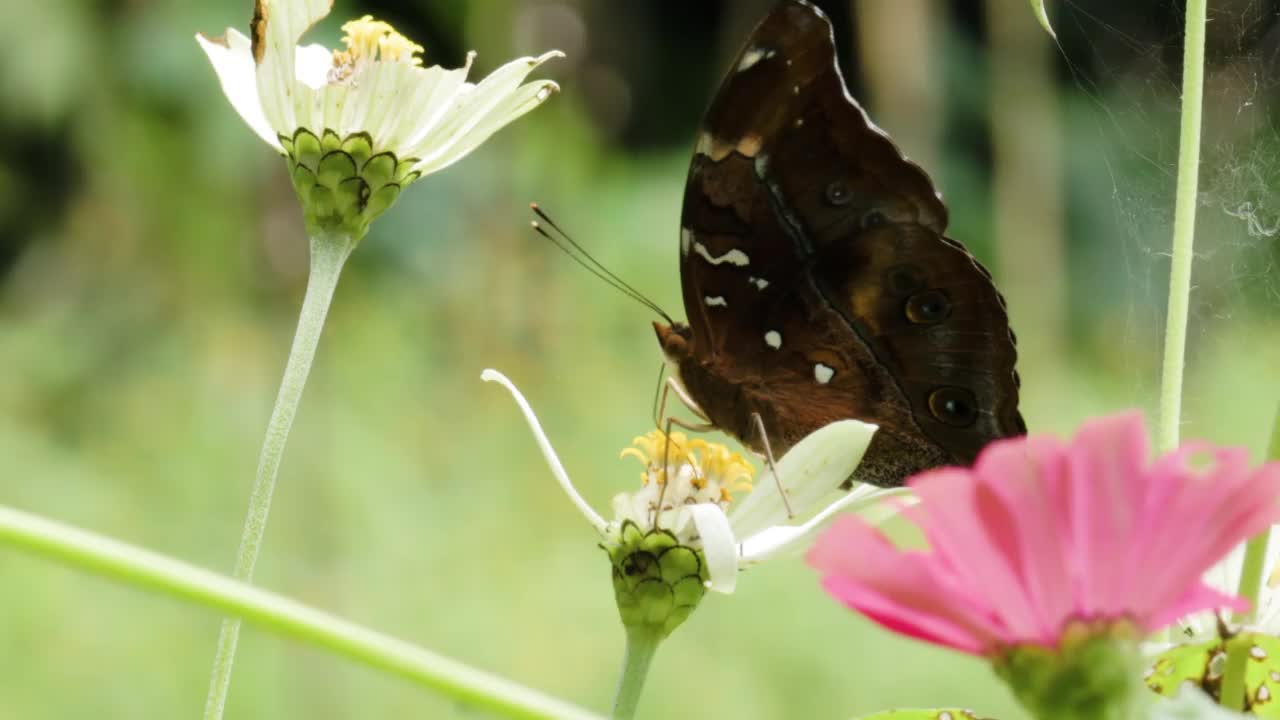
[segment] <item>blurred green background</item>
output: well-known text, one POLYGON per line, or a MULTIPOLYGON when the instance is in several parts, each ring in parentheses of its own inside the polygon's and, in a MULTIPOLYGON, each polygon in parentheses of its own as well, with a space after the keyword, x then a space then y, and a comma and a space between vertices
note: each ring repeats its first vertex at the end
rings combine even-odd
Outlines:
MULTIPOLYGON (((619 3, 607 0, 343 1, 311 38, 335 45, 341 21, 371 11, 427 47, 427 61, 455 65, 474 47, 479 76, 512 56, 558 47, 570 56, 545 68, 564 92, 457 165, 416 185, 375 226, 347 267, 284 463, 257 581, 262 585, 596 709, 607 709, 623 644, 604 558, 590 529, 557 489, 507 394, 478 380, 485 366, 504 370, 527 392, 572 475, 597 508, 636 481, 635 467, 617 461, 618 450, 647 428, 658 354, 646 311, 584 273, 529 231, 527 202, 536 199, 610 267, 680 316, 677 258, 679 199, 698 119, 726 64, 769 0, 619 3)), ((304 288, 306 245, 284 164, 234 115, 192 35, 248 25, 250 2, 152 0, 3 0, 0 20, 0 500, 223 571, 230 569, 261 439, 304 288)), ((932 173, 952 208, 952 232, 993 269, 1019 334, 1024 413, 1033 431, 1069 432, 1083 417, 1127 407, 1155 408, 1176 161, 1181 2, 1051 1, 1061 46, 1038 30, 1024 0, 866 0, 824 4, 836 21, 850 85, 880 124, 932 173)), ((1204 162, 1183 433, 1262 449, 1280 388, 1280 247, 1280 4, 1272 0, 1211 0, 1204 162)), ((799 560, 753 569, 733 597, 712 596, 659 654, 642 711, 647 718, 842 718, 895 706, 965 705, 1006 720, 1023 717, 982 662, 889 635, 827 600, 799 560)), ((5 551, 0 555, 0 718, 194 717, 202 708, 218 616, 5 551)), ((423 690, 248 627, 241 640, 229 718, 476 717, 423 690)))

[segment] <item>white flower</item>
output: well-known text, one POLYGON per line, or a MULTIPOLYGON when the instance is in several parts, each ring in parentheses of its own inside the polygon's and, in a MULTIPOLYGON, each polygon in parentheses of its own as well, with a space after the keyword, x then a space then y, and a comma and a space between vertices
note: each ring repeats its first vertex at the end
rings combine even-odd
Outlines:
MULTIPOLYGON (((1248 628, 1275 635, 1280 633, 1280 541, 1276 536, 1280 530, 1280 526, 1274 526, 1269 534, 1256 609, 1248 628)), ((1226 557, 1207 571, 1203 578, 1208 585, 1230 596, 1238 593, 1246 547, 1242 544, 1233 549, 1226 557)), ((1181 620, 1179 626, 1184 638, 1173 637, 1174 642, 1180 642, 1187 638, 1199 638, 1217 637, 1216 616, 1208 611, 1191 615, 1181 620)), ((1232 620, 1230 611, 1222 611, 1227 620, 1232 620)))
POLYGON ((345 50, 331 51, 318 44, 298 46, 301 36, 331 10, 331 0, 257 0, 250 39, 231 28, 221 38, 195 37, 212 62, 227 99, 255 133, 289 158, 290 173, 311 235, 337 232, 356 240, 364 236, 370 222, 394 203, 403 187, 422 176, 443 169, 465 156, 498 130, 541 104, 559 87, 547 79, 521 84, 529 73, 548 59, 563 56, 558 51, 512 60, 475 85, 466 81, 474 52, 462 68, 421 67, 422 47, 409 41, 389 25, 366 16, 343 25, 345 50))
POLYGON ((267 143, 284 152, 281 138, 291 138, 302 127, 318 136, 327 128, 342 138, 362 131, 372 136, 373 152, 391 152, 401 159, 413 158, 412 171, 426 175, 460 159, 499 129, 536 107, 558 88, 554 82, 544 80, 520 84, 533 69, 550 58, 563 56, 557 51, 510 61, 476 85, 465 81, 474 53, 462 68, 421 67, 421 47, 407 40, 389 25, 367 17, 344 24, 346 50, 331 51, 320 45, 297 45, 303 34, 331 11, 331 0, 258 0, 250 39, 231 28, 220 38, 196 37, 212 63, 227 97, 246 123, 267 143))
POLYGON ((642 532, 660 528, 671 533, 680 544, 703 550, 711 589, 725 594, 735 591, 738 570, 790 549, 797 549, 836 513, 848 509, 867 508, 890 498, 911 498, 908 490, 861 485, 829 502, 828 498, 852 474, 862 457, 877 426, 853 420, 838 421, 808 435, 777 461, 777 479, 766 470, 755 491, 736 501, 732 493, 750 489, 751 465, 724 446, 672 432, 670 438, 655 430, 639 438, 621 455, 636 457, 644 464, 640 491, 620 494, 613 499, 614 520, 608 521, 588 505, 574 487, 527 401, 514 385, 500 373, 491 369, 483 371, 481 379, 501 383, 512 395, 522 411, 552 471, 569 498, 603 537, 613 537, 624 524, 635 524, 642 532), (791 524, 793 518, 807 518, 803 523, 791 524), (787 494, 785 503, 778 487, 787 494))

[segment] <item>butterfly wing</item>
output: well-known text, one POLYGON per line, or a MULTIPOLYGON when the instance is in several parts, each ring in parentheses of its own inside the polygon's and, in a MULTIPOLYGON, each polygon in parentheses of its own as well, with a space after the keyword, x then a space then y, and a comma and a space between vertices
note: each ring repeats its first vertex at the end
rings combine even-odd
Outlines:
POLYGON ((877 482, 900 482, 905 473, 948 462, 969 462, 987 441, 1025 431, 1017 411, 1016 353, 1004 305, 988 274, 960 244, 944 237, 948 214, 925 172, 907 160, 847 93, 837 65, 831 26, 821 12, 802 0, 785 0, 757 27, 734 63, 705 116, 687 181, 682 218, 681 267, 683 294, 691 332, 691 356, 680 368, 688 389, 714 422, 758 449, 748 416, 760 412, 775 451, 834 419, 857 418, 882 426, 861 471, 877 482))

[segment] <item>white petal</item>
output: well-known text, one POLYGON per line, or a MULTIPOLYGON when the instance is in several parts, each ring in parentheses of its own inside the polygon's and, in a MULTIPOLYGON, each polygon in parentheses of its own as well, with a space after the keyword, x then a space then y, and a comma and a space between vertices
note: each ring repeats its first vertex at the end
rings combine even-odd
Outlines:
POLYGON ((282 150, 275 131, 267 120, 258 93, 256 78, 256 66, 253 58, 249 39, 234 29, 228 29, 224 38, 210 39, 201 34, 196 34, 196 39, 211 61, 225 95, 237 112, 256 134, 278 150, 282 150))
MULTIPOLYGON (((805 516, 824 498, 849 478, 861 460, 876 429, 875 425, 853 420, 844 420, 831 423, 805 437, 777 461, 777 472, 793 513, 797 516, 805 516)), ((755 490, 746 496, 732 511, 732 524, 739 536, 751 535, 764 529, 791 521, 777 482, 767 468, 755 484, 755 490)))
POLYGON ((424 139, 439 126, 450 111, 456 107, 465 88, 470 86, 466 79, 474 60, 476 53, 472 51, 467 54, 463 67, 452 70, 445 70, 437 66, 430 67, 422 71, 427 75, 420 84, 429 91, 415 98, 415 108, 410 118, 416 122, 412 130, 406 133, 403 140, 404 146, 403 154, 408 157, 418 157, 423 148, 424 139))
MULTIPOLYGON (((313 25, 328 14, 333 0, 257 0, 263 10, 261 14, 264 19, 262 56, 257 73, 258 91, 267 120, 277 132, 288 135, 302 125, 301 119, 308 118, 315 100, 314 93, 307 85, 299 83, 295 63, 297 59, 296 47, 303 34, 313 25)), ((310 128, 318 133, 320 128, 310 128)))
POLYGON ((322 45, 316 44, 296 47, 295 62, 295 71, 297 80, 314 90, 319 90, 327 84, 329 71, 333 68, 333 58, 332 51, 322 45))
POLYGON ((799 526, 779 525, 766 528, 742 540, 741 563, 747 565, 761 562, 781 552, 805 549, 809 539, 826 525, 837 514, 843 511, 872 508, 877 512, 864 518, 872 524, 879 524, 915 500, 915 496, 906 488, 887 489, 861 484, 850 492, 846 493, 808 521, 799 526), (900 504, 883 502, 895 498, 901 500, 900 504))
POLYGON ((697 503, 684 507, 692 518, 701 540, 709 577, 708 586, 711 590, 722 593, 731 593, 735 590, 738 571, 738 547, 727 517, 719 506, 711 503, 697 503))
POLYGON ((621 523, 628 520, 643 528, 647 525, 647 519, 648 511, 634 494, 622 492, 615 495, 611 501, 615 522, 621 523))
POLYGON ((457 103, 448 113, 438 128, 427 134, 411 154, 423 159, 415 168, 424 173, 440 169, 461 158, 502 127, 537 106, 555 86, 547 81, 536 82, 524 87, 519 85, 529 73, 546 61, 564 55, 558 51, 551 51, 535 58, 527 57, 514 60, 497 69, 477 85, 460 95, 457 103))
POLYGON ((501 129, 539 106, 550 98, 560 87, 550 80, 531 82, 522 86, 500 104, 492 109, 480 122, 444 152, 436 156, 432 161, 415 166, 418 171, 425 175, 441 170, 463 158, 501 129))
POLYGON ((487 369, 482 372, 481 380, 495 382, 504 386, 511 394, 522 411, 553 474, 571 500, 598 532, 603 533, 607 526, 605 520, 588 505, 585 500, 577 491, 541 427, 531 407, 524 397, 508 378, 496 370, 487 369))

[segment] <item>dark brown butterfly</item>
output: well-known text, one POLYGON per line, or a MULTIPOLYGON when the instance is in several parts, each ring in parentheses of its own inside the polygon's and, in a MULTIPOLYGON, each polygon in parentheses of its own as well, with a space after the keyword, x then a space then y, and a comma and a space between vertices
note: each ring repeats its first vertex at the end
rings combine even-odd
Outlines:
POLYGON ((688 325, 655 323, 659 341, 684 390, 710 423, 762 452, 757 413, 772 451, 778 455, 809 433, 834 420, 855 418, 881 426, 854 479, 881 485, 898 485, 912 472, 944 464, 968 464, 991 440, 1026 432, 1018 406, 1015 341, 1003 301, 987 272, 961 244, 944 236, 948 213, 925 171, 908 161, 849 95, 837 65, 831 25, 821 11, 803 0, 784 0, 757 27, 734 62, 706 113, 689 171, 683 205, 679 261, 688 325))

